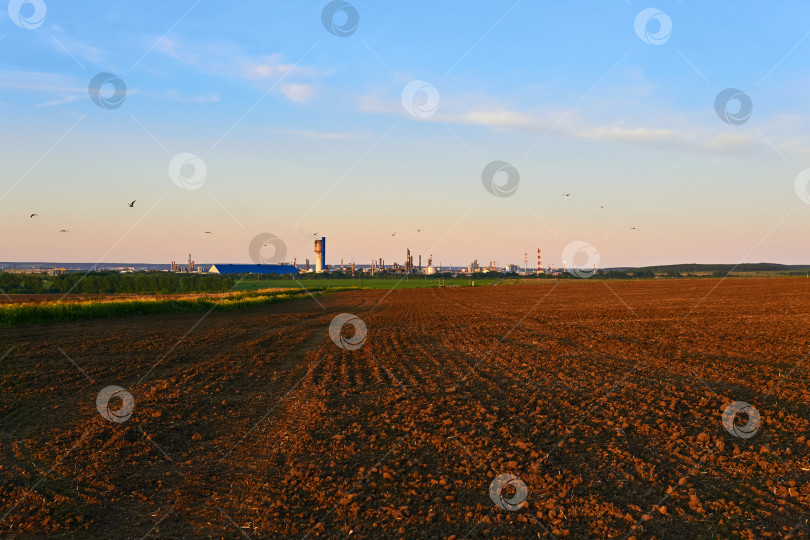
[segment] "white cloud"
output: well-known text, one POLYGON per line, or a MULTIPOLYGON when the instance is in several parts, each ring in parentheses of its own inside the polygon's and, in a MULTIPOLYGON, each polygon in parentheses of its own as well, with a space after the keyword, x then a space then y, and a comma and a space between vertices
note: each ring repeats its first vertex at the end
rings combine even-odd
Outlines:
POLYGON ((288 83, 286 84, 282 84, 280 90, 290 100, 297 103, 305 103, 309 101, 315 93, 315 89, 311 84, 288 83))
POLYGON ((96 63, 100 63, 104 62, 102 50, 85 42, 67 35, 58 24, 52 26, 54 33, 51 37, 55 50, 61 53, 65 53, 74 58, 80 58, 86 61, 96 63))
POLYGON ((201 95, 185 95, 184 93, 173 90, 165 92, 165 95, 169 101, 180 103, 192 103, 196 104, 215 103, 220 102, 220 96, 214 93, 201 95))
POLYGON ((690 138, 684 133, 669 129, 651 128, 642 126, 630 128, 619 126, 596 126, 581 131, 576 134, 582 137, 594 140, 611 141, 650 142, 684 141, 690 138))
POLYGON ((314 68, 308 67, 297 66, 293 64, 283 63, 281 54, 267 55, 257 60, 246 58, 239 59, 239 65, 244 77, 252 80, 272 78, 277 78, 282 76, 293 77, 314 77, 318 74, 314 68))
POLYGON ((291 80, 280 87, 281 92, 289 99, 297 103, 307 102, 315 93, 315 86, 310 83, 303 83, 295 80, 317 78, 320 74, 315 68, 285 63, 281 54, 275 54, 256 57, 247 55, 237 44, 225 41, 183 41, 167 38, 162 40, 156 45, 155 50, 181 63, 195 68, 201 73, 213 76, 253 82, 263 89, 268 89, 281 78, 291 80))
POLYGON ((456 121, 467 124, 491 126, 492 127, 517 129, 526 130, 537 130, 541 122, 527 113, 505 109, 497 109, 493 110, 474 110, 464 113, 458 117, 456 121))
MULTIPOLYGON (((802 118, 795 115, 785 115, 763 120, 754 125, 732 128, 737 131, 724 131, 727 127, 718 121, 708 125, 700 115, 678 114, 670 111, 645 108, 642 102, 618 98, 616 107, 609 109, 602 100, 594 110, 548 106, 520 109, 497 103, 491 96, 467 96, 463 99, 444 100, 437 114, 420 120, 450 124, 484 126, 497 130, 521 131, 606 142, 616 142, 688 150, 711 130, 716 130, 694 151, 727 155, 773 155, 775 147, 779 153, 807 154, 808 136, 802 118), (611 110, 626 111, 626 107, 632 107, 630 117, 609 118, 611 110), (769 141, 756 134, 756 129, 767 129, 769 141)), ((359 112, 409 116, 400 103, 373 93, 361 97, 356 101, 359 112)))
POLYGON ((703 146, 709 150, 721 153, 737 153, 755 150, 760 144, 764 142, 762 139, 757 139, 745 133, 728 132, 712 136, 705 141, 703 146))
POLYGON ((77 101, 79 98, 79 96, 68 96, 64 98, 42 103, 37 104, 36 106, 41 107, 45 107, 56 106, 77 101))
POLYGON ((348 140, 368 137, 371 134, 367 132, 362 133, 344 132, 325 132, 301 130, 275 130, 281 133, 297 136, 310 139, 335 140, 348 140))
POLYGON ((0 88, 15 90, 38 91, 65 92, 87 92, 86 86, 80 86, 74 77, 53 73, 19 71, 9 70, 0 70, 0 88))

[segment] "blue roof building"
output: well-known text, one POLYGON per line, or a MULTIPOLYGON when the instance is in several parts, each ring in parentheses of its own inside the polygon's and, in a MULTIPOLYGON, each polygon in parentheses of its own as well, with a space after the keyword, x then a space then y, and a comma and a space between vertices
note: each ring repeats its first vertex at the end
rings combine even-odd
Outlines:
POLYGON ((294 265, 284 264, 271 265, 253 264, 215 264, 209 269, 209 273, 224 274, 299 274, 298 270, 294 265))

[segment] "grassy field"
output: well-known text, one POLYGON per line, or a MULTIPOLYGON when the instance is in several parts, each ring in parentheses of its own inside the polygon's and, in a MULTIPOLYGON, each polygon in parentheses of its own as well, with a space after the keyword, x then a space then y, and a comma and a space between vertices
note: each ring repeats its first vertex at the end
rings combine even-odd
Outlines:
MULTIPOLYGON (((120 316, 165 313, 214 311, 229 311, 275 303, 309 296, 309 292, 302 290, 287 290, 243 291, 205 295, 176 295, 172 297, 154 297, 146 296, 134 298, 84 299, 76 301, 28 302, 12 303, 0 305, 0 326, 4 326, 120 316)), ((311 294, 319 294, 323 291, 310 289, 311 294)))
POLYGON ((489 286, 500 280, 491 279, 447 278, 442 280, 438 279, 425 279, 425 277, 411 277, 407 279, 390 277, 386 279, 302 279, 254 280, 249 278, 238 283, 234 289, 238 291, 249 291, 267 288, 290 288, 299 289, 303 287, 307 289, 350 288, 381 289, 392 289, 417 288, 445 286, 471 286, 474 282, 474 286, 489 286))

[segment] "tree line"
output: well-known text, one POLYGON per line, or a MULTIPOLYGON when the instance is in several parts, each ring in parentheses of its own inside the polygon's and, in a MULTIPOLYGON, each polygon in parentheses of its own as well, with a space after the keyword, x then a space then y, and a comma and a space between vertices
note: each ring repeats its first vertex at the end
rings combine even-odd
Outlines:
POLYGON ((110 294, 117 293, 148 294, 162 294, 208 292, 224 292, 232 289, 235 283, 233 277, 216 275, 181 274, 166 272, 140 272, 134 273, 102 272, 92 272, 85 274, 68 274, 53 276, 34 274, 19 274, 0 272, 0 291, 7 293, 27 294, 50 293, 110 294))

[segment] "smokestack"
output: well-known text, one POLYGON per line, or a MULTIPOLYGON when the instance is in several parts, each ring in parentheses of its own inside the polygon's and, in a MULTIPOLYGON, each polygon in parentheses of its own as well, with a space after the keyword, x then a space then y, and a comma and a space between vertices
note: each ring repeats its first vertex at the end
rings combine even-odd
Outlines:
POLYGON ((326 240, 324 236, 319 240, 315 240, 314 245, 314 251, 316 255, 315 266, 315 272, 323 272, 326 268, 325 262, 326 244, 326 240))

